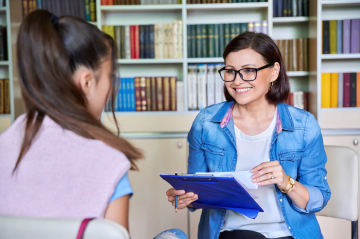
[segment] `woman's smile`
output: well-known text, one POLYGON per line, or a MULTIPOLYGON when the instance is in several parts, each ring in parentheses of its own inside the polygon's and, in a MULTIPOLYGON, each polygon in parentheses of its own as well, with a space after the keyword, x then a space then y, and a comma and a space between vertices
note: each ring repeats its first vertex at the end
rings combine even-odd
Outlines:
POLYGON ((247 87, 245 88, 232 88, 235 90, 236 94, 244 94, 250 91, 253 87, 247 87))

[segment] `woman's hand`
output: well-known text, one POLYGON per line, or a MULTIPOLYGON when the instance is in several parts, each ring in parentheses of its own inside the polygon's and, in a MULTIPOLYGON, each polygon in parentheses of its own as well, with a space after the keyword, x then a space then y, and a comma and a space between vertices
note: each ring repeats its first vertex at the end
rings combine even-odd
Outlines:
POLYGON ((185 191, 183 190, 176 190, 173 188, 169 188, 171 189, 167 190, 166 194, 168 197, 168 201, 172 203, 173 206, 175 206, 175 196, 177 196, 178 201, 177 205, 177 209, 182 209, 188 207, 186 206, 192 207, 194 207, 190 204, 198 199, 198 195, 191 192, 185 193, 185 191))
POLYGON ((264 185, 277 184, 278 188, 284 191, 285 191, 289 190, 291 186, 288 180, 288 177, 281 166, 278 161, 273 161, 269 162, 264 162, 253 168, 251 171, 253 173, 252 178, 254 183, 257 183, 259 186, 264 185))

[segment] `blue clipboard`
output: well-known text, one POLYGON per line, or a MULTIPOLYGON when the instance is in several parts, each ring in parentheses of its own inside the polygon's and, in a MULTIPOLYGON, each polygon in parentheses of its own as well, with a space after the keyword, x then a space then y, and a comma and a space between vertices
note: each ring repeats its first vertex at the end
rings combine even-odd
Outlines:
POLYGON ((264 211, 249 194, 233 177, 198 176, 194 175, 176 175, 162 174, 159 176, 166 181, 177 190, 185 190, 185 192, 192 192, 198 195, 198 200, 197 200, 191 204, 196 208, 209 209, 226 209, 235 211, 244 215, 252 219, 256 218, 259 212, 264 212, 264 211))

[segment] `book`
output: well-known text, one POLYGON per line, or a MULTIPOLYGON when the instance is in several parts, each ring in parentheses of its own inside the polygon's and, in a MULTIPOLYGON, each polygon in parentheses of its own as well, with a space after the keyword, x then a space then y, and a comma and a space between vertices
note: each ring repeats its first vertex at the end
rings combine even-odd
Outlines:
POLYGON ((96 0, 90 0, 90 21, 97 21, 96 16, 96 0))
POLYGON ((152 94, 151 83, 151 79, 150 77, 146 77, 145 79, 146 83, 146 111, 150 111, 152 110, 152 106, 151 102, 152 98, 151 92, 152 94))
POLYGON ((135 59, 139 59, 140 57, 140 47, 139 30, 139 25, 135 25, 133 26, 134 32, 134 57, 135 59))
POLYGON ((194 64, 189 64, 188 67, 187 83, 188 91, 188 109, 191 110, 195 110, 198 108, 197 99, 197 66, 194 64))
POLYGON ((330 52, 330 43, 329 32, 330 24, 329 26, 330 22, 328 21, 323 21, 323 50, 322 54, 329 54, 330 52))
POLYGON ((4 80, 2 79, 0 79, 0 114, 3 114, 5 111, 5 87, 4 80))
POLYGON ((254 22, 249 22, 248 25, 248 31, 250 32, 254 32, 254 22))
POLYGON ((135 101, 136 111, 141 111, 142 109, 141 94, 140 81, 140 77, 136 77, 134 78, 135 94, 135 101))
POLYGON ((359 34, 360 28, 360 19, 352 19, 351 22, 351 42, 350 53, 360 53, 359 49, 360 45, 359 46, 360 42, 359 34))
POLYGON ((214 64, 208 64, 207 67, 207 76, 206 74, 207 82, 207 93, 206 91, 207 97, 207 106, 209 106, 215 104, 215 71, 216 69, 214 64))
POLYGON ((163 77, 163 110, 166 111, 170 111, 170 78, 168 77, 163 77))
POLYGON ((147 26, 141 25, 139 27, 139 38, 140 44, 139 42, 140 46, 140 57, 141 59, 146 58, 145 55, 145 51, 148 49, 145 49, 145 27, 147 26))
POLYGON ((6 114, 10 114, 10 109, 11 105, 10 100, 10 88, 9 79, 5 79, 3 80, 4 82, 4 113, 6 114))
POLYGON ((262 31, 262 23, 260 22, 255 22, 254 25, 254 32, 257 33, 261 33, 262 31))
POLYGON ((185 110, 184 95, 184 82, 182 81, 177 81, 176 84, 177 93, 176 97, 177 95, 176 101, 177 99, 177 107, 176 105, 177 111, 183 111, 185 110))
POLYGON ((222 24, 214 24, 214 57, 219 57, 221 56, 220 49, 220 25, 222 24))
POLYGON ((201 36, 202 32, 202 25, 195 25, 196 29, 196 57, 202 57, 202 43, 201 39, 202 40, 201 36))
POLYGON ((356 107, 360 107, 360 72, 357 72, 356 75, 356 107))
POLYGON ((332 108, 336 108, 338 104, 338 73, 331 73, 330 76, 330 84, 331 84, 330 89, 331 93, 330 91, 331 98, 330 101, 330 107, 332 108))
POLYGON ((216 64, 215 67, 215 104, 217 104, 223 102, 223 97, 224 83, 222 79, 221 78, 220 74, 217 72, 224 66, 221 64, 216 64))
POLYGON ((343 74, 344 81, 344 85, 343 102, 344 103, 343 107, 350 107, 350 73, 345 73, 343 74))
POLYGON ((207 28, 205 24, 201 24, 201 32, 202 30, 201 36, 202 52, 201 58, 202 57, 208 57, 208 47, 207 32, 207 28))
POLYGON ((156 77, 156 93, 157 97, 156 101, 157 103, 157 107, 156 107, 158 111, 163 111, 164 107, 163 109, 163 82, 162 77, 156 77))
POLYGON ((357 89, 356 84, 356 73, 350 73, 350 107, 356 107, 356 87, 357 89))
POLYGON ((225 45, 224 28, 224 24, 218 24, 219 40, 219 53, 217 57, 222 57, 223 53, 224 53, 225 45))
POLYGON ((129 78, 130 84, 130 99, 131 105, 130 103, 131 108, 129 109, 132 111, 136 111, 136 104, 135 97, 135 93, 134 78, 129 78))
POLYGON ((215 24, 208 24, 207 26, 206 24, 207 30, 207 47, 208 45, 207 57, 214 57, 215 55, 215 24))
POLYGON ((119 98, 119 101, 122 101, 119 104, 120 111, 128 111, 127 105, 128 107, 127 100, 127 78, 122 78, 121 81, 121 87, 120 92, 121 94, 119 98))
POLYGON ((170 110, 172 111, 176 111, 177 109, 177 78, 175 77, 170 77, 170 110))
POLYGON ((121 42, 122 44, 121 37, 122 39, 121 32, 121 26, 114 26, 114 36, 115 36, 114 40, 116 47, 116 54, 118 59, 123 58, 121 57, 122 51, 122 47, 121 42))
POLYGON ((350 19, 347 19, 343 20, 343 53, 346 54, 350 53, 350 29, 351 23, 350 19))
POLYGON ((198 106, 199 110, 200 110, 204 109, 207 105, 206 93, 207 83, 206 75, 207 73, 207 65, 205 64, 198 64, 197 67, 197 86, 198 86, 197 90, 198 102, 198 106))
POLYGON ((230 41, 231 39, 230 24, 224 24, 224 50, 226 46, 230 41))
POLYGON ((146 88, 146 77, 140 77, 140 93, 141 107, 141 111, 146 111, 147 109, 147 105, 146 88))
POLYGON ((156 79, 155 77, 151 77, 150 79, 151 83, 151 109, 152 111, 156 111, 157 109, 157 92, 156 83, 156 79))
POLYGON ((341 54, 342 52, 343 44, 342 39, 343 41, 343 20, 337 20, 337 27, 336 31, 337 37, 337 41, 336 39, 337 46, 336 50, 337 54, 341 54))
POLYGON ((132 40, 130 33, 130 26, 128 25, 126 26, 124 26, 125 36, 124 43, 125 41, 125 59, 130 59, 132 58, 131 51, 131 45, 132 43, 131 38, 132 40))
POLYGON ((344 74, 342 73, 338 73, 338 108, 342 108, 343 106, 344 90, 344 74))
POLYGON ((321 73, 321 107, 324 108, 330 108, 331 104, 330 97, 331 99, 331 80, 330 73, 321 73))
POLYGON ((267 35, 268 33, 268 24, 267 20, 263 20, 261 23, 261 32, 267 35))
POLYGON ((335 20, 330 20, 329 23, 329 38, 330 50, 330 54, 337 54, 337 21, 335 20))

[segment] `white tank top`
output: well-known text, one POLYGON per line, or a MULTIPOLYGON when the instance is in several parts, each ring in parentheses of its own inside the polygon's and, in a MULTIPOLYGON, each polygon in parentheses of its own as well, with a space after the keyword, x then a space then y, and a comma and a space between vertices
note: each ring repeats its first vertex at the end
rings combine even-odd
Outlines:
MULTIPOLYGON (((235 211, 227 210, 224 225, 223 223, 222 231, 240 230, 249 230, 258 232, 269 238, 276 238, 290 236, 292 236, 286 226, 276 194, 275 185, 267 185, 265 186, 260 186, 255 190, 251 190, 252 193, 259 197, 254 200, 263 208, 264 212, 259 213, 256 219, 251 219, 235 211)), ((235 126, 236 141, 238 158, 237 159, 236 171, 249 171, 260 163, 270 161, 269 154, 271 141, 276 125, 276 112, 270 125, 266 130, 259 134, 254 136, 249 136, 243 133, 235 126)))

